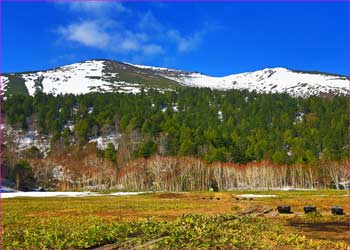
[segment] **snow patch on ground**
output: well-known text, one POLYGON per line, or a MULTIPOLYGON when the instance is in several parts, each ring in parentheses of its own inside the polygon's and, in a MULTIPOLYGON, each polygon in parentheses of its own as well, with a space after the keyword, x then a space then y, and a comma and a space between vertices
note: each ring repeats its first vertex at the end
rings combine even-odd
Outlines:
POLYGON ((243 194, 241 195, 237 195, 237 197, 242 198, 269 198, 278 197, 275 195, 266 195, 250 194, 243 194))
POLYGON ((223 116, 222 111, 218 111, 218 118, 222 123, 223 119, 223 116))
POLYGON ((286 187, 285 187, 278 189, 273 189, 275 190, 290 191, 317 191, 317 189, 311 188, 310 189, 302 188, 286 187))
POLYGON ((0 187, 0 193, 10 193, 17 192, 17 190, 9 187, 5 187, 4 186, 0 187))
POLYGON ((133 195, 137 195, 145 193, 146 192, 114 192, 116 193, 111 193, 107 195, 118 196, 126 196, 133 195))
POLYGON ((16 192, 14 193, 1 193, 1 198, 5 198, 26 197, 36 197, 40 198, 45 197, 45 198, 50 197, 79 197, 98 196, 106 196, 110 195, 115 196, 123 196, 138 195, 144 193, 142 192, 119 192, 107 194, 102 194, 91 192, 16 192))
POLYGON ((108 144, 111 143, 117 148, 118 147, 118 143, 117 142, 121 135, 122 134, 110 134, 106 136, 104 136, 94 137, 89 140, 90 143, 96 143, 99 150, 105 150, 108 144))
POLYGON ((4 144, 12 143, 19 151, 23 150, 28 149, 34 146, 40 150, 42 152, 46 152, 49 150, 50 146, 50 137, 46 137, 39 134, 40 133, 36 130, 29 130, 25 131, 21 130, 16 130, 14 129, 10 126, 4 124, 2 130, 4 140, 4 144), (7 140, 11 140, 10 142, 7 140))

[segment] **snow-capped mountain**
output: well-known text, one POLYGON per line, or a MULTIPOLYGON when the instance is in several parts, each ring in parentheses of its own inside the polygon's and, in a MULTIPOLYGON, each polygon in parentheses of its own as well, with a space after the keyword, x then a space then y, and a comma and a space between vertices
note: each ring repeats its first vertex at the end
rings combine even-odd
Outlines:
POLYGON ((190 87, 204 87, 213 89, 224 90, 234 89, 254 91, 258 93, 286 93, 296 97, 307 97, 311 95, 322 95, 326 94, 345 95, 349 93, 349 78, 343 76, 318 72, 310 72, 296 71, 284 68, 269 68, 252 72, 236 74, 220 77, 214 77, 199 73, 182 71, 180 70, 124 63, 108 60, 91 60, 64 66, 52 70, 7 74, 3 74, 1 88, 2 92, 10 94, 21 91, 33 96, 36 91, 42 91, 46 93, 63 94, 82 94, 94 91, 105 92, 122 92, 135 93, 139 92, 143 89, 171 90, 177 87, 185 86, 190 87))
POLYGON ((133 65, 137 67, 150 69, 169 79, 171 79, 184 85, 192 87, 204 87, 213 89, 224 90, 234 89, 243 90, 255 91, 258 93, 286 93, 296 97, 307 97, 313 95, 329 94, 342 95, 349 94, 350 83, 349 78, 343 76, 318 72, 295 71, 280 67, 274 68, 268 68, 256 71, 230 75, 221 77, 214 77, 199 73, 187 73, 176 70, 138 65, 133 65))
POLYGON ((141 69, 127 64, 106 60, 90 60, 84 62, 76 63, 44 71, 27 72, 10 74, 3 74, 2 79, 2 88, 3 92, 12 92, 11 88, 16 90, 20 88, 21 90, 25 89, 29 95, 34 95, 35 91, 42 91, 46 93, 61 94, 83 94, 95 91, 102 92, 119 92, 138 93, 142 88, 156 88, 163 89, 170 88, 174 85, 179 85, 175 81, 165 78, 159 75, 152 74, 146 70, 141 69))

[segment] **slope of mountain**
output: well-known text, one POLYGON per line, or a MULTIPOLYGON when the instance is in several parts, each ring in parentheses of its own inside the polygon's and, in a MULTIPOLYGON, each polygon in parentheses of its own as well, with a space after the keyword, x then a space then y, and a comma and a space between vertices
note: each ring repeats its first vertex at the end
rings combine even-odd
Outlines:
POLYGON ((222 77, 214 77, 199 73, 188 73, 180 71, 161 68, 134 65, 134 66, 148 69, 163 76, 178 82, 184 85, 194 87, 205 87, 213 89, 225 90, 234 89, 254 91, 261 93, 286 93, 292 96, 299 96, 306 97, 312 95, 330 94, 345 95, 349 92, 349 79, 345 76, 330 74, 319 72, 295 71, 284 68, 268 68, 257 71, 230 75, 222 77))
POLYGON ((9 74, 3 74, 2 79, 2 91, 10 93, 19 93, 26 89, 30 95, 34 95, 35 91, 42 91, 46 93, 61 94, 83 94, 94 91, 103 92, 120 92, 137 93, 143 88, 172 89, 179 84, 175 81, 153 73, 127 64, 106 60, 91 60, 73 64, 49 70, 43 71, 28 72, 9 74))
POLYGON ((105 92, 121 92, 136 93, 144 89, 172 90, 178 87, 205 87, 213 89, 224 90, 234 89, 254 91, 258 93, 286 93, 292 96, 299 97, 307 97, 311 95, 322 95, 326 94, 345 95, 349 93, 349 79, 344 76, 317 72, 295 71, 284 68, 268 68, 257 71, 230 75, 222 77, 214 77, 199 73, 182 71, 180 70, 124 63, 108 60, 91 60, 83 62, 77 63, 45 71, 27 72, 2 75, 2 91, 8 94, 19 93, 27 93, 32 95, 37 91, 56 94, 63 93, 82 94, 94 91, 105 92))

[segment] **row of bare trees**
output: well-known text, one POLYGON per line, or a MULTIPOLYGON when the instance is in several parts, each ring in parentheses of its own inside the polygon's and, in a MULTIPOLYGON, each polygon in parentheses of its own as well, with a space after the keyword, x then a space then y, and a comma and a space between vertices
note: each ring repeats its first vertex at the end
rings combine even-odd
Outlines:
POLYGON ((346 181, 350 176, 349 161, 337 162, 331 162, 322 166, 294 165, 276 165, 266 161, 260 162, 254 162, 246 164, 219 163, 207 164, 198 158, 190 157, 166 157, 156 156, 148 159, 138 159, 127 164, 118 172, 117 179, 117 183, 122 184, 127 190, 151 190, 174 191, 208 190, 211 186, 213 182, 217 184, 220 190, 244 189, 282 189, 287 187, 304 189, 323 188, 328 188, 332 186, 339 189, 346 186, 346 181))
MULTIPOLYGON (((191 157, 154 156, 148 159, 140 158, 133 161, 130 153, 134 148, 121 148, 120 154, 124 153, 125 159, 118 155, 118 167, 110 162, 100 159, 96 155, 96 145, 90 143, 80 147, 74 146, 57 150, 46 158, 36 157, 27 158, 31 166, 37 185, 45 189, 72 190, 72 189, 95 190, 121 188, 125 190, 146 191, 150 190, 161 191, 180 191, 207 190, 215 184, 220 190, 245 189, 281 189, 286 187, 311 189, 316 188, 334 188, 339 189, 349 187, 350 169, 350 161, 328 162, 318 166, 302 165, 277 165, 266 161, 243 164, 226 163, 216 162, 209 165, 199 158, 191 157)), ((7 144, 3 155, 10 166, 16 166, 17 161, 11 164, 11 153, 16 151, 10 149, 11 144, 7 144)), ((122 138, 126 140, 132 140, 132 133, 129 137, 122 138)), ((2 168, 3 174, 6 169, 2 168)))

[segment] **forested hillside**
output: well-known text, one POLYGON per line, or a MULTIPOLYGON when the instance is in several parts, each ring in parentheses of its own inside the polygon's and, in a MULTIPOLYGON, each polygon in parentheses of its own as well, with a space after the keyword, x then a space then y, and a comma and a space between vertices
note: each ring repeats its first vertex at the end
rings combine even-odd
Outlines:
POLYGON ((72 95, 56 96, 38 93, 34 96, 15 95, 3 101, 2 111, 5 124, 15 131, 37 131, 42 138, 47 138, 50 144, 47 153, 37 147, 24 149, 17 154, 18 159, 11 162, 9 152, 14 141, 11 137, 14 133, 4 134, 5 153, 4 164, 10 166, 21 158, 30 159, 34 152, 42 157, 62 157, 66 152, 82 151, 86 144, 109 138, 104 146, 98 147, 96 154, 98 159, 113 168, 122 169, 132 160, 140 158, 147 158, 153 155, 168 156, 189 156, 201 158, 207 163, 218 162, 239 163, 260 162, 264 160, 276 164, 321 166, 328 162, 339 162, 346 159, 349 146, 347 108, 347 97, 336 96, 327 98, 316 97, 304 98, 293 98, 286 94, 258 94, 246 91, 215 91, 207 89, 184 88, 173 92, 142 91, 138 94, 116 93, 93 93, 76 96, 72 95))
POLYGON ((69 137, 74 137, 80 144, 88 142, 89 137, 99 135, 107 129, 118 133, 139 132, 140 145, 134 153, 134 157, 146 157, 158 153, 162 155, 198 156, 209 162, 219 161, 243 163, 265 159, 277 163, 317 163, 321 160, 338 160, 346 157, 346 147, 348 143, 347 126, 346 97, 297 99, 284 95, 257 95, 253 93, 236 91, 221 92, 204 89, 187 89, 176 92, 160 93, 154 92, 135 94, 99 94, 55 96, 39 94, 34 97, 26 96, 15 96, 3 102, 3 115, 13 127, 27 129, 33 122, 37 122, 37 128, 41 134, 54 134, 52 144, 62 138, 70 142, 69 137), (71 132, 66 124, 76 124, 71 132))

